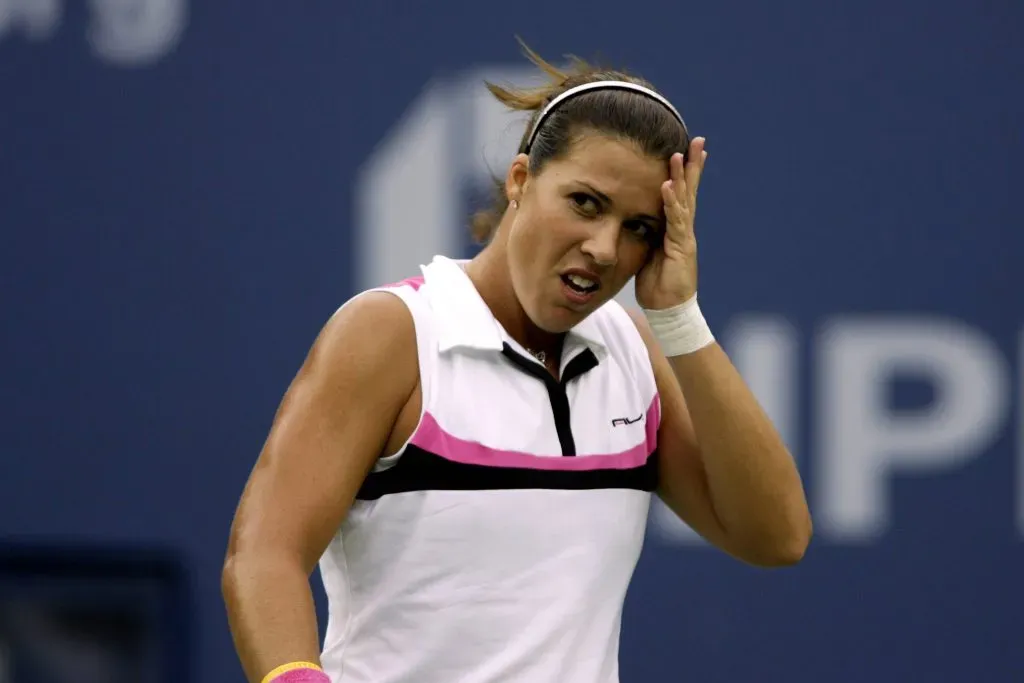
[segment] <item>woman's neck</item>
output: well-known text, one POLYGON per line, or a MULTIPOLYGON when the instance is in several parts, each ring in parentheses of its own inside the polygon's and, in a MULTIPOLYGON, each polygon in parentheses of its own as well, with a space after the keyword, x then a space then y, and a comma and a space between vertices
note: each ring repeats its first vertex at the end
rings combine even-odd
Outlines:
POLYGON ((466 273, 495 318, 512 338, 535 355, 543 353, 546 359, 557 362, 560 356, 564 334, 552 334, 541 329, 535 325, 526 313, 515 294, 506 260, 493 243, 483 250, 465 266, 466 273))

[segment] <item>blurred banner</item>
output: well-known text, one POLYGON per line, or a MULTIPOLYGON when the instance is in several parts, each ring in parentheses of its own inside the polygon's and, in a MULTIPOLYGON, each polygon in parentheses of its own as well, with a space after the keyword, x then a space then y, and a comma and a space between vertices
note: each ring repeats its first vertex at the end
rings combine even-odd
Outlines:
POLYGON ((170 557, 134 549, 118 552, 58 547, 45 548, 0 546, 0 680, 4 683, 173 683, 188 679, 190 601, 180 565, 170 557))
MULTIPOLYGON (((566 3, 300 3, 164 0, 0 0, 0 283, 5 321, 1 342, 0 539, 173 547, 187 565, 196 655, 178 653, 191 681, 242 681, 224 617, 218 578, 231 516, 278 402, 323 321, 356 290, 413 275, 436 253, 471 255, 466 216, 485 199, 489 173, 503 174, 522 131, 523 117, 503 112, 482 83, 536 79, 516 50, 515 33, 550 60, 571 52, 640 72, 669 96, 710 150, 698 220, 702 306, 713 328, 778 425, 801 464, 816 519, 816 538, 802 565, 777 573, 751 569, 708 549, 658 505, 623 620, 622 681, 971 682, 1024 680, 1024 274, 1017 262, 1024 251, 1024 172, 1023 5, 962 0, 764 4, 749 1, 677 6, 649 1, 566 3)), ((171 680, 146 664, 158 618, 86 584, 98 604, 57 605, 3 579, 1 663, 23 639, 94 661, 110 675, 74 680, 171 680)), ((72 680, 18 670, 11 683, 72 680)))

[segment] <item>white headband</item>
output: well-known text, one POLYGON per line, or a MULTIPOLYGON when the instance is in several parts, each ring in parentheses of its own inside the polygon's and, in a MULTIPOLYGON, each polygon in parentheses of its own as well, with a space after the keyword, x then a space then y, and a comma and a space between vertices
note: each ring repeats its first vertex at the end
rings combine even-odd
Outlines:
POLYGON ((528 153, 541 125, 550 114, 559 104, 572 97, 587 91, 599 89, 618 89, 634 91, 656 100, 669 110, 680 123, 685 131, 686 126, 681 115, 667 99, 653 90, 637 84, 625 81, 612 80, 591 82, 574 87, 558 95, 542 110, 535 122, 522 152, 528 153))

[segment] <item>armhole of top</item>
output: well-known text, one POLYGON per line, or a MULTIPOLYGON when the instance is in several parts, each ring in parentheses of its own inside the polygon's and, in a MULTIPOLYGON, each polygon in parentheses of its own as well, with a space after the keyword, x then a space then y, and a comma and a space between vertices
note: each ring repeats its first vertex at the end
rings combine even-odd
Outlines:
POLYGON ((403 301, 413 318, 421 397, 421 406, 416 425, 404 443, 395 453, 379 457, 374 466, 373 472, 385 470, 393 467, 405 452, 418 431, 429 406, 432 395, 433 345, 433 332, 427 304, 416 287, 406 283, 400 283, 396 285, 372 288, 364 292, 384 292, 394 295, 403 301))

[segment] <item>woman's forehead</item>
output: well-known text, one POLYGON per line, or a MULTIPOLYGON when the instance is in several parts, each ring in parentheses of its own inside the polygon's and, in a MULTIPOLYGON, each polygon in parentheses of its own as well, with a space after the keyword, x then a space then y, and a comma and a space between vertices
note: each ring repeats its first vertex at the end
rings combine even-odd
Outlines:
POLYGON ((615 137, 594 135, 579 140, 560 161, 552 163, 551 170, 558 182, 575 182, 588 185, 593 189, 614 199, 641 201, 646 204, 653 202, 660 205, 660 186, 669 176, 669 165, 667 161, 660 160, 645 154, 632 142, 615 137))

